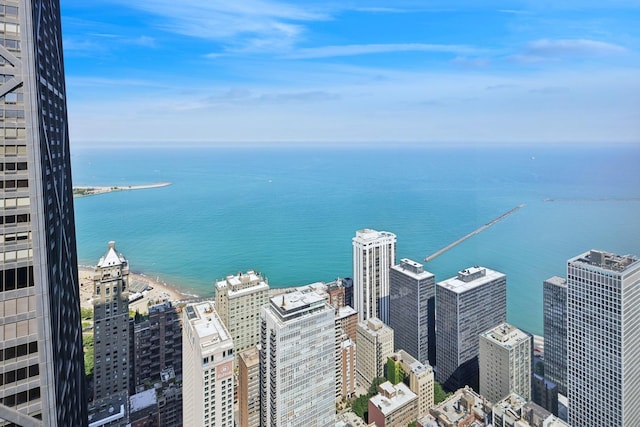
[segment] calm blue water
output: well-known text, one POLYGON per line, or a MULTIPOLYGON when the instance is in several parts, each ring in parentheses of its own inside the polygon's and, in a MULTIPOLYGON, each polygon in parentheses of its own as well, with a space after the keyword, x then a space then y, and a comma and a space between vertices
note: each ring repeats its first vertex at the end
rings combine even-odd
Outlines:
POLYGON ((526 207, 429 263, 426 267, 441 281, 472 265, 483 265, 507 273, 509 321, 536 334, 542 333, 542 283, 548 276, 565 274, 565 260, 592 248, 640 255, 640 147, 531 147, 447 148, 392 147, 382 148, 303 148, 299 147, 118 149, 74 148, 72 155, 74 185, 133 185, 164 181, 173 182, 170 187, 105 194, 75 200, 79 262, 93 266, 106 249, 108 240, 115 240, 135 271, 159 276, 182 290, 200 295, 212 295, 214 281, 229 274, 252 269, 262 272, 273 287, 299 285, 351 275, 351 240, 357 229, 372 228, 397 233, 398 258, 420 260, 519 204, 526 203, 526 207), (549 203, 545 198, 564 199, 549 203))

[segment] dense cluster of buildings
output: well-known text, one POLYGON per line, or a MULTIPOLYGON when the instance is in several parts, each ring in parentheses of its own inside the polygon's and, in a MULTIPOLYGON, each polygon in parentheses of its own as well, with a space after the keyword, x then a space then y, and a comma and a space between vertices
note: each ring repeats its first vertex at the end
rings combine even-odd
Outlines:
POLYGON ((89 382, 84 375, 72 193, 59 8, 58 0, 0 1, 0 53, 3 78, 0 96, 1 261, 0 266, 0 426, 324 426, 459 426, 640 426, 640 262, 637 257, 592 250, 567 261, 566 276, 544 280, 544 375, 532 374, 532 336, 506 322, 506 274, 479 265, 463 269, 454 277, 438 282, 420 263, 407 259, 396 262, 396 235, 365 228, 353 237, 353 278, 289 289, 270 289, 266 279, 252 270, 217 281, 215 300, 190 303, 179 307, 166 303, 150 307, 148 315, 130 317, 128 304, 130 289, 128 260, 111 244, 94 269, 94 373, 89 382), (336 404, 370 392, 365 421, 347 411, 336 414, 336 404), (434 379, 454 394, 436 405, 434 398, 434 379), (567 416, 558 417, 558 394, 566 396, 567 416))
MULTIPOLYGON (((335 406, 369 392, 367 415, 360 421, 367 426, 402 426, 414 422, 420 426, 588 426, 597 411, 623 425, 636 414, 621 404, 636 397, 629 391, 635 350, 626 343, 635 339, 634 331, 624 330, 637 309, 623 301, 640 287, 640 262, 635 258, 593 250, 568 261, 567 279, 553 277, 544 281, 545 331, 549 336, 544 348, 546 377, 534 372, 535 357, 533 336, 506 322, 506 274, 481 266, 471 266, 440 282, 419 263, 405 258, 393 263, 386 275, 375 269, 360 269, 369 279, 357 278, 326 283, 320 282, 294 288, 270 289, 267 280, 255 271, 241 272, 216 282, 216 300, 188 303, 178 310, 169 303, 151 307, 148 320, 128 319, 128 263, 111 242, 105 255, 98 262, 94 279, 95 335, 95 366, 89 415, 92 425, 200 425, 205 426, 360 425, 342 412, 338 418, 335 406), (378 315, 389 318, 389 325, 374 315, 361 320, 359 313, 345 302, 366 301, 373 295, 390 303, 368 302, 378 315), (437 405, 434 397, 435 379, 454 395, 437 405), (559 395, 568 397, 568 412, 559 410, 559 395), (580 333, 568 327, 572 313, 580 333), (593 392, 596 378, 603 392, 593 392), (578 310, 589 300, 595 306, 578 310), (620 404, 615 415, 610 411, 614 404, 620 404)), ((393 234, 363 230, 354 237, 354 254, 371 266, 381 265, 374 257, 393 254, 396 242, 393 234)))

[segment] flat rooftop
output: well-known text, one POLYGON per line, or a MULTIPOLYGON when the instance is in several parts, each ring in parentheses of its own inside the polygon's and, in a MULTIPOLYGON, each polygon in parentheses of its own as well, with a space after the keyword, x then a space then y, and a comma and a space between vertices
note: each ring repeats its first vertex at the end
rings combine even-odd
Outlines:
POLYGON ((509 348, 525 341, 533 339, 530 335, 515 327, 507 323, 503 323, 481 334, 482 337, 499 345, 506 348, 509 348))
POLYGON ((270 305, 274 312, 277 313, 282 321, 286 321, 303 315, 307 313, 311 313, 324 308, 334 310, 328 304, 323 296, 311 291, 307 292, 295 291, 282 294, 270 298, 270 305))
POLYGON ((545 280, 546 283, 549 283, 556 286, 563 287, 567 288, 567 282, 565 278, 557 276, 553 276, 545 280))
POLYGON ((391 269, 395 270, 403 274, 419 280, 422 280, 434 276, 434 274, 429 272, 425 270, 423 265, 417 262, 406 258, 402 258, 400 264, 391 267, 391 269))
POLYGON ((185 308, 188 319, 194 330, 201 341, 206 340, 206 346, 231 339, 227 331, 214 308, 214 304, 208 301, 199 303, 187 305, 185 308))
POLYGON ((580 263, 589 266, 594 266, 605 270, 609 270, 615 272, 623 272, 639 261, 637 257, 633 255, 620 255, 599 250, 591 250, 569 260, 569 263, 580 263))
POLYGON ((384 231, 379 231, 371 229, 362 229, 357 231, 356 230, 356 235, 353 239, 354 242, 365 243, 369 243, 376 240, 381 239, 385 240, 388 239, 396 240, 396 235, 390 232, 384 231))
POLYGON ((457 276, 437 283, 437 285, 454 292, 460 294, 488 283, 500 279, 506 278, 505 274, 485 267, 475 266, 458 272, 457 276))
POLYGON ((370 398, 369 402, 378 407, 385 416, 397 410, 413 400, 417 399, 417 395, 410 390, 406 385, 401 382, 394 386, 389 382, 385 382, 379 386, 382 390, 382 392, 370 398))
POLYGON ((231 297, 250 293, 269 288, 267 281, 259 274, 251 270, 245 273, 241 272, 236 275, 228 275, 226 278, 215 283, 216 290, 219 290, 227 288, 228 295, 231 297))

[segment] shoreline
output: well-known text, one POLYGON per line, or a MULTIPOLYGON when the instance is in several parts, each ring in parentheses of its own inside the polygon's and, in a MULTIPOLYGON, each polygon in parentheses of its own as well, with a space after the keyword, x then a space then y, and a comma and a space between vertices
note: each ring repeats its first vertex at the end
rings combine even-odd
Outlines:
MULTIPOLYGON (((129 303, 129 309, 132 311, 138 311, 142 314, 148 313, 148 306, 158 304, 167 301, 176 302, 198 299, 200 296, 187 294, 182 292, 175 287, 165 282, 159 278, 155 279, 142 273, 129 273, 129 286, 146 289, 141 298, 129 303)), ((81 308, 92 308, 93 284, 92 276, 94 272, 94 266, 79 265, 78 268, 80 303, 81 308)))
POLYGON ((125 191, 148 189, 165 187, 171 185, 171 182, 160 182, 156 183, 139 185, 119 186, 73 186, 73 197, 75 198, 86 197, 94 195, 110 193, 112 192, 125 191))

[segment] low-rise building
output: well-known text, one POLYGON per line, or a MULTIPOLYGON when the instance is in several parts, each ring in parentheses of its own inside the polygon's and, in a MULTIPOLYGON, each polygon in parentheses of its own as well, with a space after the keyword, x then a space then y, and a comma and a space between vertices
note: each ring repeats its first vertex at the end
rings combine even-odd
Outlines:
POLYGON ((429 415, 418 419, 417 423, 418 427, 487 427, 493 405, 483 397, 468 387, 457 390, 454 394, 444 401, 432 408, 429 415))
POLYGON ((545 409, 535 403, 528 401, 523 397, 515 393, 511 393, 493 406, 493 423, 494 427, 510 427, 514 426, 521 427, 569 427, 569 425, 555 416, 545 409))
POLYGON ((369 399, 368 410, 368 416, 369 422, 373 422, 377 427, 396 426, 406 426, 410 423, 416 420, 418 408, 418 396, 409 389, 405 384, 401 383, 394 385, 388 381, 379 385, 378 389, 379 393, 369 399))
POLYGON ((408 381, 410 390, 418 396, 418 410, 417 417, 422 417, 429 414, 429 410, 434 404, 434 373, 431 365, 424 365, 404 350, 400 350, 390 357, 395 363, 399 365, 401 369, 408 381))

